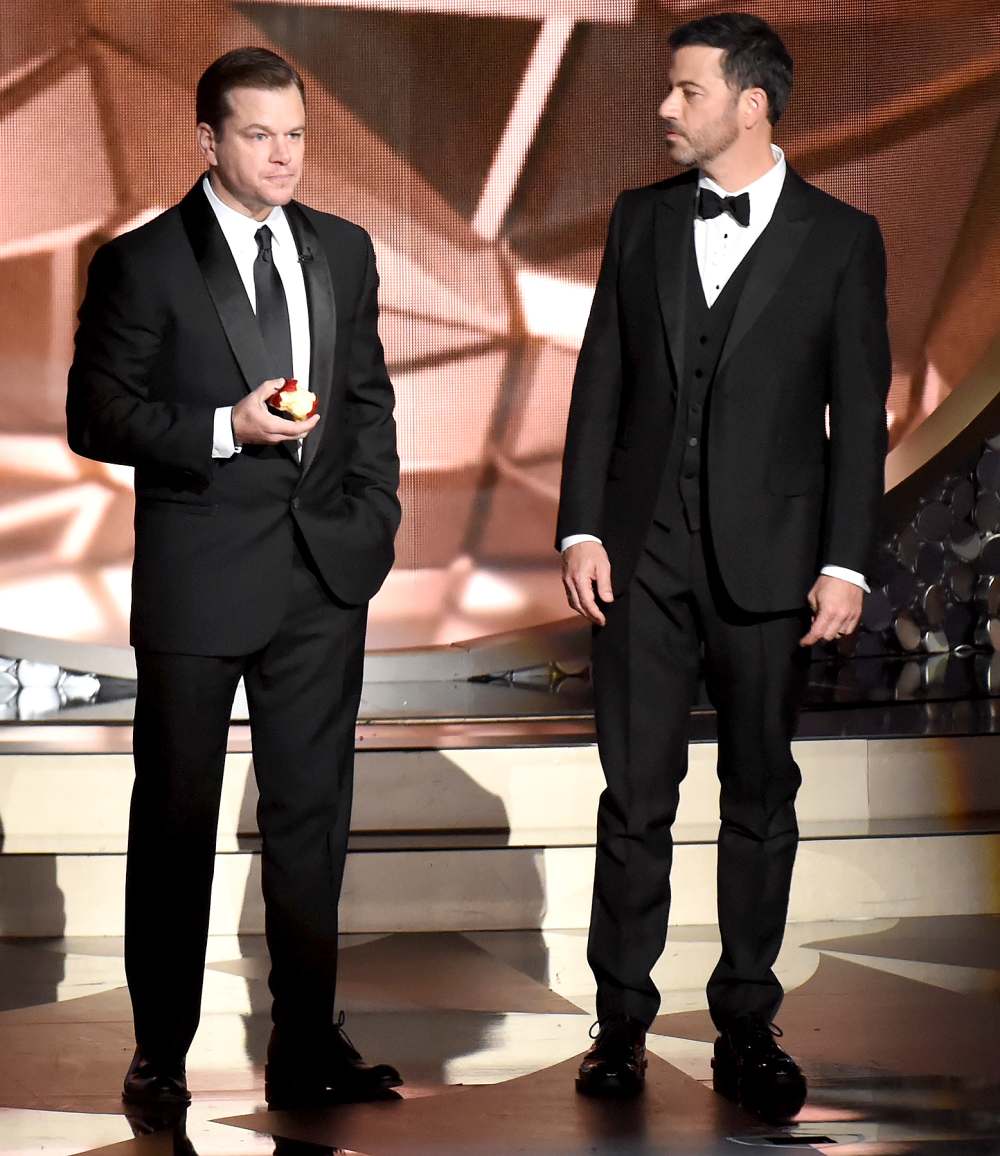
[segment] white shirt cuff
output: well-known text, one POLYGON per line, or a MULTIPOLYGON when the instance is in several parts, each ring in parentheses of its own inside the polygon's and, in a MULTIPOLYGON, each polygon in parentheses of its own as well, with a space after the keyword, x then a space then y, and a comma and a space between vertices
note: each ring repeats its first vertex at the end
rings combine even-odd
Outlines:
POLYGON ((824 575, 844 580, 860 587, 867 593, 871 593, 870 588, 866 581, 865 577, 860 573, 849 569, 834 565, 827 565, 822 568, 821 573, 824 575))
MULTIPOLYGON (((870 588, 865 578, 861 573, 842 567, 834 565, 823 566, 821 573, 827 576, 838 578, 849 582, 862 588, 866 593, 871 593, 870 588)), ((579 534, 566 536, 560 543, 560 551, 563 552, 571 546, 584 541, 592 541, 601 544, 601 539, 591 534, 579 534)))
POLYGON ((601 539, 591 534, 577 534, 575 535, 570 535, 563 539, 560 544, 560 552, 563 552, 571 546, 581 542, 588 541, 595 542, 602 545, 601 539))
POLYGON ((235 444, 232 426, 232 407, 220 407, 215 410, 214 421, 212 458, 216 459, 229 458, 240 452, 241 448, 235 444))

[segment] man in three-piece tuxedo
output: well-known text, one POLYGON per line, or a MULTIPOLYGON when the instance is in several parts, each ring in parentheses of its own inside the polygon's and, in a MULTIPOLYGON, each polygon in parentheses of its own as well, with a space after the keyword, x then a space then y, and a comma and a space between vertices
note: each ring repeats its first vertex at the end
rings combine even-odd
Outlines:
POLYGON ((378 333, 377 277, 373 247, 364 229, 292 200, 302 170, 305 124, 304 90, 298 73, 272 52, 251 48, 229 52, 205 70, 197 90, 197 136, 208 169, 178 206, 100 248, 91 263, 69 379, 68 436, 73 450, 92 459, 134 466, 136 498, 132 623, 138 678, 134 733, 135 771, 127 864, 125 960, 138 1046, 123 1091, 132 1103, 186 1103, 185 1057, 199 1020, 219 803, 231 708, 238 682, 245 679, 253 744, 274 1025, 268 1052, 267 1096, 274 1106, 388 1096, 400 1077, 389 1065, 366 1066, 334 1018, 339 899, 351 810, 355 719, 360 698, 367 606, 389 571, 400 513, 393 399, 378 333), (292 376, 317 396, 319 413, 298 424, 273 412, 266 402, 292 376))
POLYGON ((877 221, 803 181, 789 166, 771 135, 791 93, 792 61, 775 31, 750 15, 724 14, 696 20, 672 33, 668 92, 660 109, 671 157, 690 171, 652 186, 622 193, 613 210, 604 257, 574 382, 566 442, 557 536, 569 605, 594 622, 593 669, 599 749, 607 785, 599 803, 597 855, 588 957, 596 978, 600 1034, 581 1066, 577 1089, 588 1094, 640 1092, 645 1074, 645 1034, 660 1004, 650 973, 664 947, 670 899, 671 828, 687 763, 688 715, 702 664, 717 713, 721 819, 717 879, 722 955, 708 983, 708 1006, 719 1032, 713 1060, 715 1089, 765 1117, 788 1118, 802 1107, 807 1085, 796 1063, 775 1043, 773 1021, 783 994, 773 968, 782 940, 797 840, 794 802, 801 778, 790 748, 810 645, 851 632, 858 623, 883 481, 890 360, 886 328, 884 247, 877 221))

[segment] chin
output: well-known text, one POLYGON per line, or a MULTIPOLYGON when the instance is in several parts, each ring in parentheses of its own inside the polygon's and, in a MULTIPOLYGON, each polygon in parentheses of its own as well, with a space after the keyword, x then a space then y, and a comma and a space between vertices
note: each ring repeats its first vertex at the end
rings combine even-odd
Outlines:
POLYGON ((293 199, 298 181, 292 181, 285 183, 267 183, 259 191, 259 195, 264 202, 273 206, 281 206, 293 199))
POLYGON ((689 150, 682 149, 672 145, 668 147, 670 159, 676 164, 681 167, 690 167, 698 163, 698 158, 689 150))

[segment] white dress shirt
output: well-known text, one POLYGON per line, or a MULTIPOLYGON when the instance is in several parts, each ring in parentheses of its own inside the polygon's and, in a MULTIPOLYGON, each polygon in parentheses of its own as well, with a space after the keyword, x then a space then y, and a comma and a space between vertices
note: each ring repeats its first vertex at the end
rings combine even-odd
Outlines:
MULTIPOLYGON (((785 181, 787 166, 783 150, 772 143, 771 148, 775 163, 766 173, 744 188, 733 191, 725 190, 703 172, 697 187, 710 189, 721 197, 732 197, 747 193, 750 199, 750 224, 744 228, 726 211, 708 221, 694 215, 694 242, 699 272, 707 304, 711 307, 724 289, 728 281, 771 221, 785 181)), ((826 565, 821 570, 824 575, 844 579, 869 591, 863 574, 835 565, 826 565)), ((574 534, 562 539, 560 550, 582 541, 601 541, 596 536, 589 534, 574 534)))
POLYGON ((784 153, 777 145, 771 145, 775 164, 762 176, 745 188, 729 193, 704 173, 700 175, 699 188, 707 188, 722 197, 735 197, 747 192, 750 199, 750 224, 746 227, 740 226, 727 211, 708 221, 694 215, 694 241, 699 271, 708 307, 712 307, 732 275, 770 222, 782 190, 787 170, 784 153))
MULTIPOLYGON (((262 225, 267 225, 272 232, 272 258, 281 280, 287 303, 291 335, 293 376, 308 389, 311 352, 308 306, 303 275, 294 239, 283 209, 276 206, 264 221, 259 221, 233 209, 219 198, 207 174, 203 181, 203 188, 232 254, 252 308, 256 311, 256 297, 253 268, 258 252, 256 233, 262 225)), ((215 412, 212 457, 227 458, 240 451, 234 441, 231 420, 232 407, 220 407, 215 412)))

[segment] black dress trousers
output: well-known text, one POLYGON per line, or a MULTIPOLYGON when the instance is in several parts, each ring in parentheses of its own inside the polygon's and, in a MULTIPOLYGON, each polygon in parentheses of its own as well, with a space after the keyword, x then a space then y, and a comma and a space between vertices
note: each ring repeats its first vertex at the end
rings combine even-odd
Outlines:
POLYGON ((337 962, 338 908, 351 812, 355 723, 361 691, 367 606, 350 607, 338 602, 321 580, 303 542, 297 540, 289 586, 274 596, 286 598, 285 616, 274 636, 255 654, 216 658, 137 650, 138 688, 134 730, 135 779, 132 798, 127 869, 125 962, 138 1044, 146 1055, 170 1062, 186 1054, 199 1020, 220 797, 231 708, 239 678, 245 678, 259 796, 258 821, 263 841, 261 866, 274 1022, 304 1040, 315 1039, 333 1019, 337 962))
POLYGON ((703 652, 708 692, 717 710, 721 825, 718 844, 718 915, 723 951, 708 985, 709 1008, 717 1027, 749 1013, 774 1018, 783 993, 772 969, 782 941, 797 838, 794 801, 801 779, 790 748, 809 655, 797 643, 808 627, 808 611, 774 615, 750 615, 732 604, 719 579, 708 535, 688 530, 682 519, 668 528, 655 521, 633 579, 624 594, 605 606, 606 626, 594 630, 593 667, 599 748, 607 784, 599 803, 597 855, 588 959, 597 979, 597 1012, 602 1021, 624 1014, 650 1024, 661 1003, 650 974, 665 945, 670 902, 671 830, 688 761, 689 717, 703 652))

